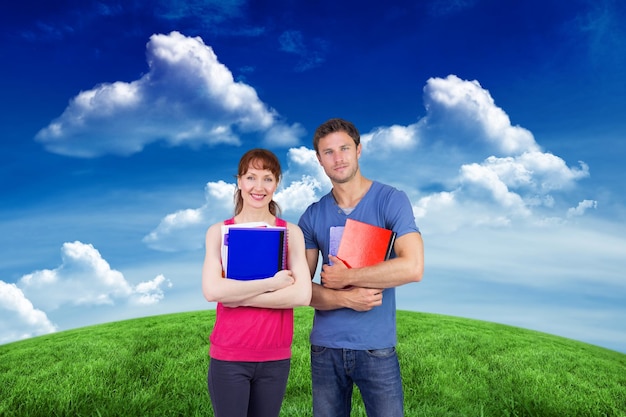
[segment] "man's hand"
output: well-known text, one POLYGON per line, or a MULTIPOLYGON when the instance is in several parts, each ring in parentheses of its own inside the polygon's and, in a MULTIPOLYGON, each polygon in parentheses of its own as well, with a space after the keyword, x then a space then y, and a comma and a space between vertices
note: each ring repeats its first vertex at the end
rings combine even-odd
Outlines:
POLYGON ((329 258, 333 265, 324 264, 320 273, 322 285, 327 288, 334 289, 342 289, 348 287, 350 284, 346 281, 347 279, 345 271, 349 269, 342 260, 330 254, 329 258))
POLYGON ((336 290, 335 295, 338 299, 338 305, 344 307, 357 311, 362 312, 368 311, 382 304, 383 294, 383 289, 379 288, 369 288, 359 287, 352 284, 349 279, 349 272, 350 270, 342 260, 332 255, 328 256, 333 265, 324 264, 320 273, 321 277, 322 286, 329 289, 336 290))
POLYGON ((346 303, 346 307, 353 309, 353 310, 362 312, 371 310, 373 308, 382 304, 383 294, 383 289, 376 289, 355 287, 351 287, 341 292, 346 303))

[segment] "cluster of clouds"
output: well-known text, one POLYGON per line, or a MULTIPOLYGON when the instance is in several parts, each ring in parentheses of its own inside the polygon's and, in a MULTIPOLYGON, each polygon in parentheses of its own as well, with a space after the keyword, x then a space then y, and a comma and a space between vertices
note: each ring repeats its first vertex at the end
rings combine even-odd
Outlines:
POLYGON ((286 125, 275 111, 260 100, 254 88, 244 83, 235 81, 231 72, 218 59, 212 48, 206 45, 200 37, 187 37, 176 31, 167 35, 156 34, 151 37, 147 45, 148 72, 136 81, 104 83, 77 95, 59 118, 37 133, 36 139, 52 152, 69 156, 90 158, 110 154, 127 156, 141 151, 150 143, 162 141, 172 146, 186 145, 194 147, 220 144, 241 145, 240 134, 259 133, 264 139, 265 146, 289 146, 297 143, 304 130, 299 124, 286 125))
POLYGON ((65 307, 74 306, 92 306, 113 305, 118 302, 139 306, 146 306, 156 304, 164 298, 164 290, 171 287, 172 283, 162 275, 135 285, 130 284, 121 272, 111 268, 108 262, 103 259, 99 251, 89 244, 76 241, 64 243, 62 247, 62 264, 56 268, 36 271, 23 276, 15 284, 0 281, 0 310, 8 320, 0 322, 0 344, 56 331, 58 327, 47 317, 50 313, 65 307))
MULTIPOLYGON (((318 167, 312 150, 298 147, 305 130, 297 123, 286 125, 276 111, 260 100, 254 88, 242 82, 235 82, 232 73, 218 59, 213 50, 198 37, 187 37, 177 32, 153 35, 147 45, 148 72, 136 81, 103 84, 77 95, 60 117, 38 132, 36 139, 52 152, 79 157, 95 157, 107 154, 127 155, 141 151, 149 143, 163 141, 173 146, 241 145, 241 134, 256 132, 263 138, 262 147, 289 147, 290 171, 279 195, 288 209, 300 210, 315 199, 328 183, 318 167)), ((542 151, 529 130, 512 124, 504 110, 498 107, 488 91, 476 81, 463 80, 453 74, 445 78, 430 78, 423 89, 426 115, 415 123, 407 126, 383 126, 363 134, 364 164, 378 170, 390 159, 411 168, 419 184, 406 184, 419 196, 421 184, 432 183, 435 172, 442 192, 424 196, 416 204, 417 212, 427 215, 430 204, 450 204, 487 199, 503 210, 494 221, 508 223, 513 217, 529 218, 533 208, 556 206, 553 193, 572 188, 577 181, 590 175, 585 162, 571 168, 559 156, 542 151)), ((170 213, 144 241, 158 249, 160 236, 174 237, 172 231, 207 221, 206 207, 170 213)), ((219 182, 207 185, 207 200, 230 205, 229 184, 219 182)), ((284 43, 285 49, 297 51, 298 37, 292 34, 284 43)), ((578 210, 569 210, 570 216, 582 213, 584 208, 596 207, 590 200, 578 210)))
MULTIPOLYGON (((522 224, 536 226, 563 224, 598 206, 595 200, 569 201, 564 193, 590 174, 584 161, 571 168, 560 156, 543 151, 530 131, 514 124, 479 82, 450 75, 445 78, 430 78, 424 88, 425 116, 410 125, 381 126, 362 134, 363 153, 361 165, 365 175, 396 186, 406 191, 412 202, 415 215, 425 235, 449 234, 467 228, 504 228, 522 224)), ((275 197, 287 218, 296 221, 300 212, 330 189, 330 184, 319 165, 314 151, 300 144, 305 130, 297 123, 287 125, 277 112, 260 100, 253 87, 234 80, 232 74, 201 39, 174 32, 167 35, 153 35, 147 45, 149 71, 136 81, 103 84, 77 95, 59 117, 35 136, 49 151, 68 156, 91 158, 107 154, 128 155, 139 152, 150 143, 163 141, 172 146, 240 145, 244 133, 260 133, 263 147, 287 147, 288 167, 275 197)), ((37 271, 24 276, 15 284, 0 283, 1 306, 20 324, 2 332, 4 342, 56 330, 45 314, 69 305, 101 305, 124 301, 138 306, 158 303, 172 283, 161 275, 136 285, 130 284, 119 271, 112 269, 93 246, 80 242, 64 243, 62 250, 63 263, 57 269, 37 271)), ((201 207, 183 208, 166 216, 144 238, 144 244, 158 251, 188 251, 203 248, 206 226, 230 216, 235 183, 218 181, 205 184, 206 201, 201 207)), ((299 37, 283 38, 284 48, 292 50, 298 46, 299 37)))
MULTIPOLYGON (((427 115, 413 124, 378 127, 362 135, 363 153, 361 165, 366 175, 372 171, 375 178, 392 183, 411 194, 416 218, 428 226, 426 233, 450 233, 465 227, 506 227, 516 223, 536 225, 567 222, 598 206, 595 200, 569 201, 560 194, 575 187, 578 181, 589 176, 589 167, 582 161, 572 168, 559 156, 543 151, 529 130, 512 124, 507 114, 496 105, 489 92, 476 81, 468 81, 451 74, 445 78, 430 78, 423 90, 427 115), (434 180, 435 175, 437 191, 424 191, 434 180), (394 168, 388 169, 391 160, 394 168)), ((205 190, 206 200, 202 207, 182 209, 166 216, 157 227, 144 238, 144 242, 156 250, 172 251, 196 249, 203 246, 203 232, 207 226, 230 215, 235 184, 218 181, 208 183, 205 190)), ((275 197, 287 215, 295 217, 330 188, 330 183, 318 164, 314 150, 301 146, 290 148, 287 154, 289 168, 275 197)))

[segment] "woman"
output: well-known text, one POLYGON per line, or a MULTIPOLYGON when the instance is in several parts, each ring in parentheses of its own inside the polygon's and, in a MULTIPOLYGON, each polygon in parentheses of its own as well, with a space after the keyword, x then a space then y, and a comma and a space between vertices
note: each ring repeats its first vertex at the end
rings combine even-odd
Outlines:
POLYGON ((278 416, 286 388, 290 365, 291 347, 293 332, 293 307, 308 306, 311 298, 311 277, 306 259, 303 234, 298 226, 278 218, 279 208, 273 197, 281 177, 281 167, 277 158, 272 152, 262 149, 253 149, 244 154, 239 163, 234 218, 211 225, 206 234, 206 252, 202 275, 203 294, 208 301, 217 302, 216 321, 210 337, 208 387, 214 411, 216 417, 263 417, 278 416), (261 222, 274 226, 286 226, 288 235, 287 268, 268 278, 245 281, 223 277, 221 257, 222 225, 261 222))

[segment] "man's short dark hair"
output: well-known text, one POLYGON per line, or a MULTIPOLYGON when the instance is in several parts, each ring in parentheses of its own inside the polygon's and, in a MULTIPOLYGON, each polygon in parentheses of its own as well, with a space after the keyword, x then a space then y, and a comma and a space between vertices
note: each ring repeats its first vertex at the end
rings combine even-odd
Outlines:
POLYGON ((320 125, 316 130, 313 137, 313 146, 316 152, 319 153, 319 143, 320 139, 332 133, 339 132, 346 132, 352 139, 357 147, 360 143, 360 135, 358 130, 354 124, 346 120, 339 118, 332 118, 320 125))

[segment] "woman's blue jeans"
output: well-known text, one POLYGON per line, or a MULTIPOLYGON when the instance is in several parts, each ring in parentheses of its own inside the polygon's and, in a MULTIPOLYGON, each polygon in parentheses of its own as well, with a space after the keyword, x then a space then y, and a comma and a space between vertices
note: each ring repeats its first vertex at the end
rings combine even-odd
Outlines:
POLYGON ((395 347, 375 350, 357 350, 329 348, 311 345, 311 356, 313 411, 314 417, 350 417, 353 385, 356 384, 361 393, 368 417, 403 417, 403 391, 399 364, 395 347))

